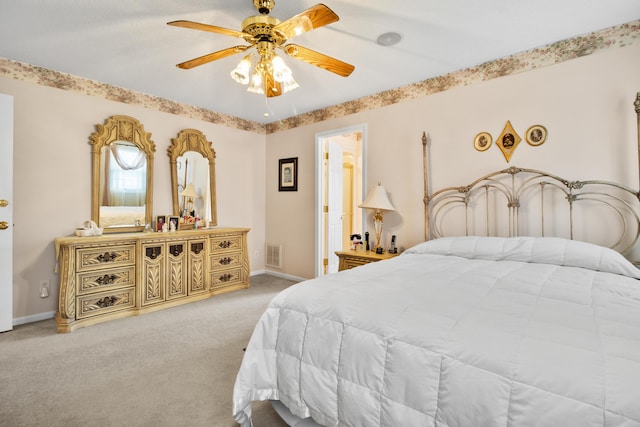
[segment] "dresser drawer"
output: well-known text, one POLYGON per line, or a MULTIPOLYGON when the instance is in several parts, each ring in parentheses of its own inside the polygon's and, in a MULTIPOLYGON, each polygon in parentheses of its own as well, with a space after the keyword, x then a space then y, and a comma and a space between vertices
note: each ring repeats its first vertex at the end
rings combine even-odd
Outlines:
POLYGON ((103 292, 77 297, 77 311, 76 315, 78 319, 86 318, 133 308, 135 307, 135 287, 130 287, 119 290, 107 292, 103 292))
POLYGON ((104 291, 126 287, 135 286, 135 265, 126 267, 113 269, 86 272, 77 274, 77 294, 81 295, 100 291, 104 291))
POLYGON ((243 246, 243 242, 242 235, 230 235, 226 236, 215 236, 210 239, 210 248, 213 253, 217 253, 229 251, 237 251, 242 250, 243 246))
POLYGON ((211 277, 211 284, 210 289, 222 288, 240 283, 242 282, 242 268, 240 267, 230 269, 212 272, 211 277))
POLYGON ((76 250, 76 268, 77 272, 102 268, 110 268, 135 264, 135 245, 119 245, 117 246, 107 246, 100 248, 80 248, 76 250))
POLYGON ((370 263, 372 261, 359 258, 345 258, 343 263, 344 269, 349 269, 353 268, 370 263))
POLYGON ((237 253, 232 253, 216 254, 210 257, 211 264, 210 262, 211 271, 214 272, 218 270, 225 269, 241 265, 242 257, 242 252, 235 252, 237 253))

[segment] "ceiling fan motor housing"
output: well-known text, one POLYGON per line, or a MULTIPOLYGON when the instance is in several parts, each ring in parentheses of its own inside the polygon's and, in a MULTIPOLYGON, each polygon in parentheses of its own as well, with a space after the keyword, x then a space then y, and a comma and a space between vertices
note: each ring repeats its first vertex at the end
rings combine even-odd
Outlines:
POLYGON ((282 35, 272 29, 281 22, 278 19, 267 15, 259 15, 257 16, 252 16, 245 19, 242 24, 243 32, 251 35, 257 41, 268 41, 280 45, 286 41, 283 35, 282 35))

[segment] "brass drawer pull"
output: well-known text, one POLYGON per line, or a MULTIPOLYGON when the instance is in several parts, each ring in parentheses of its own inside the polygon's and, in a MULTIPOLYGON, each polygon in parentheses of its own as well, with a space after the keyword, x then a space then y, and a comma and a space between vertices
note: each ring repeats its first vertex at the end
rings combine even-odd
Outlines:
POLYGON ((175 257, 179 256, 183 251, 183 245, 181 244, 177 245, 170 245, 170 249, 169 252, 175 257))
POLYGON ((100 285, 104 285, 113 284, 117 278, 117 276, 113 274, 110 275, 106 274, 105 275, 96 279, 96 283, 100 285))
POLYGON ((105 253, 97 256, 97 260, 100 262, 110 262, 114 260, 117 256, 117 254, 113 252, 110 253, 106 252, 105 253))
POLYGON ((154 260, 161 255, 161 247, 157 246, 159 247, 150 247, 146 248, 145 252, 146 256, 147 257, 153 260, 154 260))
POLYGON ((228 273, 219 277, 219 280, 222 282, 227 282, 233 279, 234 275, 229 273, 228 273))
POLYGON ((228 241, 222 241, 218 243, 219 248, 225 249, 231 247, 233 243, 233 242, 226 240, 228 241))
POLYGON ((219 264, 224 265, 229 265, 233 260, 233 259, 229 257, 226 257, 219 260, 219 264))
POLYGON ((95 302, 98 307, 103 308, 109 307, 115 305, 118 300, 118 298, 114 296, 107 296, 95 302))

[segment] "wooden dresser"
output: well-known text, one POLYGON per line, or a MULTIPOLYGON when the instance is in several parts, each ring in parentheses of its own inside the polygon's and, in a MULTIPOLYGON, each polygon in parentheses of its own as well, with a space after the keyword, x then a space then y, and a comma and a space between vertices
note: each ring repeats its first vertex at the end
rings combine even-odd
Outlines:
POLYGON ((248 228, 212 228, 214 229, 165 232, 112 234, 93 237, 63 237, 55 240, 60 280, 59 306, 55 317, 58 332, 70 332, 76 328, 174 306, 210 297, 214 295, 235 290, 248 288, 250 271, 247 241, 248 228))

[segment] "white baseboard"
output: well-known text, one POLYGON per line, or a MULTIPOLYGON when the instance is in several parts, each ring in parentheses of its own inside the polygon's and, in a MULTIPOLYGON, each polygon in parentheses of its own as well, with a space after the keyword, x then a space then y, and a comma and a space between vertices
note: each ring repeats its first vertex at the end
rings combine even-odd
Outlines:
POLYGON ((55 310, 50 312, 45 312, 27 316, 16 318, 13 319, 13 326, 15 326, 46 320, 54 318, 55 314, 55 310))
POLYGON ((282 273, 270 270, 266 270, 265 272, 264 270, 264 274, 268 274, 274 276, 286 279, 293 280, 299 282, 304 281, 309 279, 282 273))

